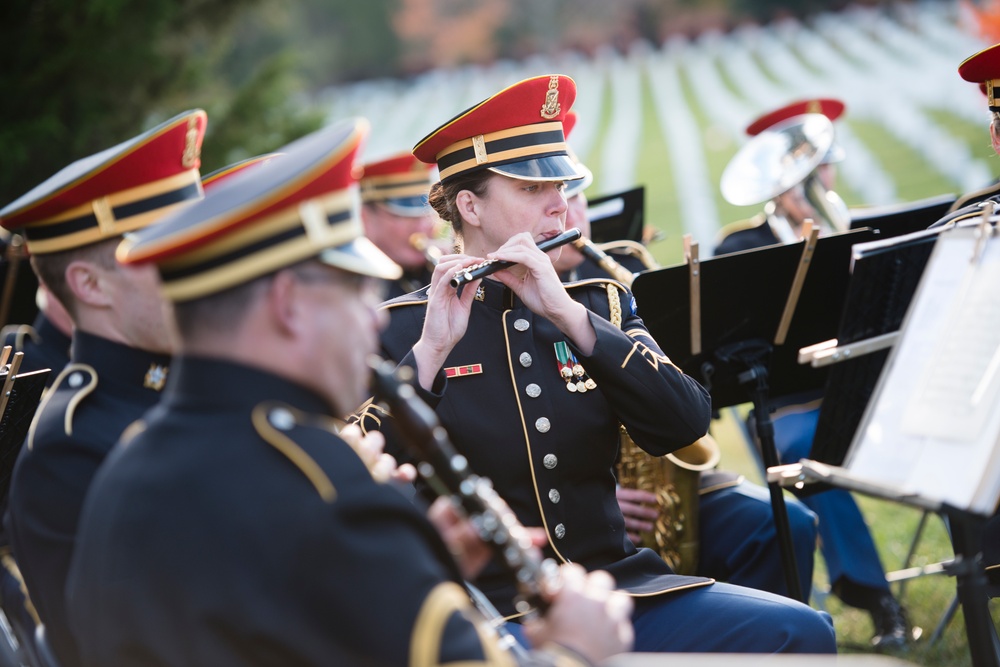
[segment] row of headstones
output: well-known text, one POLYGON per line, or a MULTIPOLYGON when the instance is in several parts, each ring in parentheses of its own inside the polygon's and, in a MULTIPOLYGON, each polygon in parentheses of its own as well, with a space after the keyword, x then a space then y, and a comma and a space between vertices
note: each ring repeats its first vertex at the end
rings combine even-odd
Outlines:
MULTIPOLYGON (((742 129, 757 114, 801 96, 832 96, 845 100, 849 117, 876 123, 890 136, 915 151, 962 192, 977 188, 992 180, 991 169, 927 112, 940 110, 984 127, 989 119, 980 92, 955 74, 959 61, 986 44, 960 26, 957 4, 936 2, 882 9, 862 8, 822 15, 805 25, 794 21, 741 29, 729 34, 707 33, 693 40, 673 39, 654 49, 642 42, 624 54, 606 48, 587 58, 577 53, 496 63, 490 66, 435 70, 403 81, 381 80, 341 86, 326 92, 331 119, 355 114, 367 116, 374 127, 365 155, 373 158, 408 149, 440 123, 513 82, 529 76, 560 71, 574 77, 578 85, 577 109, 581 117, 570 143, 581 157, 600 149, 599 181, 594 192, 616 192, 637 184, 636 164, 645 139, 641 136, 644 88, 651 94, 673 172, 680 219, 696 240, 709 243, 722 223, 717 212, 718 184, 708 173, 701 117, 707 118, 714 132, 723 132, 734 153, 745 140, 742 129), (683 93, 681 74, 690 84, 693 100, 683 93), (739 86, 734 92, 727 80, 739 86)), ((840 178, 866 203, 876 205, 898 202, 896 183, 869 148, 852 133, 847 123, 838 123, 838 140, 849 158, 840 166, 840 178)), ((668 187, 660 178, 650 185, 668 187)))

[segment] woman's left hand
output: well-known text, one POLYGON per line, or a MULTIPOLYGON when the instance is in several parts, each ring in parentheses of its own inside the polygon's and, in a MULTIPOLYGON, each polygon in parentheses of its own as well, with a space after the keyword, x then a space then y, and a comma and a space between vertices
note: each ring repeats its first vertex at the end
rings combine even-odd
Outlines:
POLYGON ((596 342, 596 335, 589 321, 585 307, 572 299, 566 291, 554 268, 550 257, 539 249, 530 234, 524 232, 515 235, 494 252, 489 254, 488 258, 515 262, 514 266, 497 272, 493 276, 513 291, 531 311, 550 320, 571 339, 584 354, 589 354, 596 342))

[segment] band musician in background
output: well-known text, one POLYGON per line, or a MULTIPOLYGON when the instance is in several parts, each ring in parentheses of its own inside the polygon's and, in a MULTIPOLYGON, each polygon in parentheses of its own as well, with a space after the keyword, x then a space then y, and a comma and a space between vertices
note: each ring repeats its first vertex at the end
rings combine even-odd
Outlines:
MULTIPOLYGON (((759 117, 746 128, 751 138, 726 168, 737 174, 742 166, 778 175, 778 182, 763 184, 759 193, 727 189, 724 175, 723 193, 731 203, 744 204, 758 197, 767 197, 763 212, 746 222, 734 223, 723 228, 714 254, 718 255, 779 243, 790 243, 799 240, 806 218, 820 225, 820 234, 848 230, 850 217, 846 206, 834 190, 836 164, 845 158, 844 151, 835 140, 832 122, 844 114, 844 104, 837 99, 821 98, 794 102, 759 117), (753 165, 764 156, 777 153, 753 150, 776 140, 794 148, 792 152, 807 159, 788 160, 789 171, 784 172, 775 164, 753 165)), ((869 611, 875 631, 871 642, 875 648, 897 648, 905 645, 909 637, 905 612, 888 587, 883 566, 865 519, 852 495, 844 490, 832 489, 800 498, 819 518, 820 549, 826 563, 831 591, 846 604, 869 611)), ((809 457, 819 415, 822 391, 775 398, 771 403, 775 445, 781 463, 792 463, 809 457)), ((751 413, 746 420, 752 434, 755 421, 751 413)))
POLYGON ((438 239, 437 230, 441 223, 428 202, 428 193, 434 178, 434 167, 419 161, 409 151, 365 164, 360 182, 362 202, 362 218, 366 236, 384 253, 403 269, 402 276, 388 283, 387 298, 393 298, 416 290, 429 284, 433 267, 439 257, 450 249, 438 239))
POLYGON ((14 556, 51 647, 63 667, 79 665, 75 643, 66 621, 64 592, 81 507, 92 478, 120 433, 158 400, 168 373, 172 342, 153 270, 123 268, 114 261, 114 251, 123 234, 157 222, 162 216, 201 197, 200 148, 207 118, 202 110, 182 113, 141 135, 91 157, 73 163, 1 210, 0 219, 6 229, 23 233, 36 276, 68 311, 75 325, 70 363, 57 375, 38 410, 13 472, 5 526, 14 556))

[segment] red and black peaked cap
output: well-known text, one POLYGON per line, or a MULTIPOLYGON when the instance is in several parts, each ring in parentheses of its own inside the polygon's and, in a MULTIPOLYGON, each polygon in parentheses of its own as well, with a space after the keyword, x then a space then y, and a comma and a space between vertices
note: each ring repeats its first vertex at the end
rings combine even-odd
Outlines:
POLYGON ((437 164, 442 184, 460 175, 486 169, 516 179, 538 181, 574 180, 582 177, 569 157, 562 124, 576 97, 576 84, 570 77, 562 75, 547 75, 527 79, 508 87, 458 115, 433 131, 415 146, 412 153, 424 163, 437 164))
POLYGON ((958 73, 964 80, 980 84, 981 91, 987 96, 989 110, 1000 113, 1000 44, 995 44, 980 51, 965 59, 959 66, 958 73))
POLYGON ((186 204, 203 196, 199 170, 201 146, 208 118, 203 110, 191 110, 183 113, 134 138, 98 153, 74 162, 0 210, 0 225, 9 230, 21 230, 25 236, 29 252, 39 254, 58 252, 88 245, 145 227, 186 204))
POLYGON ((202 200, 155 226, 128 236, 118 248, 117 259, 124 264, 152 262, 158 265, 166 297, 176 302, 188 301, 216 293, 314 257, 327 264, 352 273, 390 279, 400 276, 400 269, 362 235, 355 159, 370 127, 365 119, 357 118, 331 125, 278 150, 266 165, 243 170, 211 189, 202 200))
POLYGON ((421 217, 431 213, 428 201, 428 194, 433 181, 434 168, 419 160, 409 151, 379 160, 367 163, 362 168, 363 173, 360 180, 361 198, 364 203, 380 203, 394 214, 405 217, 421 217))

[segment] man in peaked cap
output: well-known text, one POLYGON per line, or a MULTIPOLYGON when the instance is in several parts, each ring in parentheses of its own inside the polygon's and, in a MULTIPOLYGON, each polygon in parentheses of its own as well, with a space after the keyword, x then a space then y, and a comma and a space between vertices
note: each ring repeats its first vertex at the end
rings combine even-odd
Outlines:
MULTIPOLYGON (((808 179, 794 185, 764 204, 764 211, 747 220, 730 223, 721 229, 716 240, 715 255, 799 240, 804 219, 810 218, 833 231, 840 231, 837 226, 848 223, 847 208, 832 189, 835 178, 836 163, 844 159, 844 149, 834 140, 816 168, 815 176, 825 191, 829 201, 828 205, 836 219, 827 221, 823 211, 818 211, 806 196, 805 185, 808 179)), ((834 122, 844 113, 845 105, 840 100, 829 98, 816 98, 796 101, 761 115, 747 126, 746 133, 751 139, 764 133, 774 131, 810 114, 819 114, 834 122)))
MULTIPOLYGON (((633 596, 636 651, 834 652, 835 642, 830 620, 809 607, 781 596, 673 573, 658 554, 630 543, 615 495, 614 463, 622 424, 640 447, 659 456, 693 443, 706 433, 712 411, 707 391, 680 371, 659 348, 636 313, 631 292, 614 281, 586 281, 563 285, 553 265, 560 249, 546 255, 536 244, 557 237, 566 225, 565 183, 582 177, 567 150, 562 124, 575 99, 575 81, 561 74, 528 78, 503 90, 441 125, 416 145, 413 153, 426 163, 437 163, 442 180, 432 188, 429 202, 459 237, 465 254, 443 255, 428 287, 382 304, 391 321, 381 338, 385 355, 411 368, 459 452, 478 473, 488 476, 523 525, 544 527, 547 540, 543 553, 559 562, 571 562, 613 574, 618 589, 633 596), (514 263, 484 279, 470 281, 460 293, 450 282, 488 257, 514 263)), ((519 619, 524 612, 514 606, 516 579, 495 560, 473 582, 503 614, 519 619)), ((358 417, 371 430, 390 422, 370 406, 358 417)), ((403 452, 387 430, 389 453, 403 452)))
POLYGON ((64 667, 78 664, 75 645, 65 620, 64 591, 82 501, 94 474, 120 433, 158 400, 168 371, 172 343, 158 290, 156 272, 149 267, 122 267, 115 262, 114 251, 123 234, 137 230, 201 197, 200 148, 207 121, 204 111, 185 112, 130 140, 71 164, 0 211, 0 225, 24 235, 33 268, 40 281, 65 308, 75 325, 70 363, 59 373, 35 417, 13 474, 5 527, 26 586, 55 653, 64 667))
MULTIPOLYGON (((57 377, 59 372, 69 361, 73 322, 62 303, 42 284, 38 289, 36 300, 38 314, 31 324, 9 324, 0 331, 0 339, 3 345, 10 345, 14 352, 21 351, 25 353, 20 372, 50 368, 49 385, 57 377)), ((232 174, 260 162, 265 162, 273 156, 266 155, 248 159, 222 168, 201 178, 202 187, 206 191, 232 174)))
MULTIPOLYGON (((361 119, 336 124, 290 145, 265 168, 234 178, 164 224, 129 237, 118 250, 124 264, 157 266, 165 293, 173 303, 181 346, 164 399, 132 437, 124 437, 96 478, 85 507, 67 593, 70 616, 85 665, 348 665, 513 664, 483 624, 477 624, 456 563, 434 528, 402 494, 378 481, 385 471, 379 438, 337 437, 334 417, 356 408, 368 389, 366 356, 377 349, 382 280, 397 278, 400 269, 361 235, 353 161, 368 128, 361 119)), ((543 620, 536 664, 582 665, 578 652, 593 662, 628 647, 628 600, 613 593, 607 576, 587 577, 581 568, 569 568, 567 587, 554 598, 552 623, 543 620)))
POLYGON ((362 218, 366 236, 383 252, 402 268, 403 272, 399 279, 389 283, 388 298, 399 296, 429 284, 434 258, 443 252, 435 238, 436 215, 428 204, 428 194, 433 180, 433 168, 416 159, 409 151, 363 165, 360 183, 362 203, 362 218))

